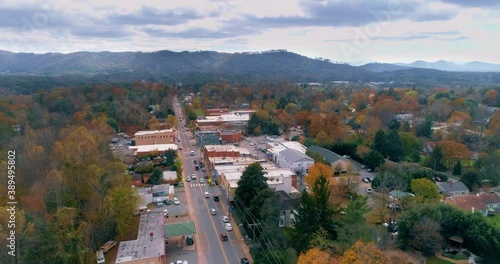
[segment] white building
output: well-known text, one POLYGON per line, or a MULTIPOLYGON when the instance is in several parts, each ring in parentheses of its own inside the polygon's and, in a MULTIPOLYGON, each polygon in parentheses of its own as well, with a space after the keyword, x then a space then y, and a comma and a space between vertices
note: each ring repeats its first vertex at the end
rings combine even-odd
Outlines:
POLYGON ((277 165, 282 168, 288 168, 297 173, 302 173, 303 176, 308 172, 309 167, 314 164, 314 159, 299 151, 291 148, 286 148, 288 149, 283 150, 278 153, 277 165))

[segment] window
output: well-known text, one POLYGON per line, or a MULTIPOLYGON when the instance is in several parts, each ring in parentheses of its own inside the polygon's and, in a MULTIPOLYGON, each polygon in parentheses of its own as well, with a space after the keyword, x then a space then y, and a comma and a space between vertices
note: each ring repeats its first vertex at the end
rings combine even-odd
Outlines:
POLYGON ((280 227, 285 227, 285 217, 284 215, 280 215, 279 226, 280 227))

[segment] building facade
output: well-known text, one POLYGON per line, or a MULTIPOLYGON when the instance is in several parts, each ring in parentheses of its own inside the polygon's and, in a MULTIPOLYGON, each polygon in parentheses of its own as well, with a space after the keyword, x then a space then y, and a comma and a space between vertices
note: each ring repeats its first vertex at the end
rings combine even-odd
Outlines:
POLYGON ((165 130, 160 130, 140 131, 136 132, 134 136, 134 139, 137 146, 143 145, 166 144, 175 143, 176 136, 176 132, 174 130, 170 129, 163 129, 165 130))

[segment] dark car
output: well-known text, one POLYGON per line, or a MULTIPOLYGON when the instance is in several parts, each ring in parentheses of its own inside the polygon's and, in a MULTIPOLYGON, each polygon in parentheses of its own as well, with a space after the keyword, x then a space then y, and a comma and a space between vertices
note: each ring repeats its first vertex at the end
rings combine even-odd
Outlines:
POLYGON ((226 233, 221 233, 221 235, 220 236, 222 241, 227 241, 228 239, 228 237, 226 233))
POLYGON ((194 239, 192 235, 188 235, 187 237, 186 235, 186 244, 189 245, 193 245, 194 243, 194 239))
POLYGON ((249 264, 250 263, 248 259, 246 258, 241 258, 240 261, 241 264, 249 264))

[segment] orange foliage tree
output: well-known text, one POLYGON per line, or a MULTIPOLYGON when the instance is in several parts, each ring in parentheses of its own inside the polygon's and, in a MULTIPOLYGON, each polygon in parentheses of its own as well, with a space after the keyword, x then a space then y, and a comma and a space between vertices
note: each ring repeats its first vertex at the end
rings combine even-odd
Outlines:
POLYGON ((384 254, 381 250, 377 248, 375 244, 372 242, 365 243, 360 240, 358 240, 351 248, 344 253, 341 259, 341 263, 358 264, 385 264, 389 262, 388 258, 384 254))
POLYGON ((317 248, 311 248, 313 249, 309 249, 306 253, 301 253, 298 259, 298 264, 308 264, 327 263, 338 263, 338 259, 337 259, 332 255, 329 253, 325 251, 323 251, 317 248))
POLYGON ((316 162, 315 164, 309 167, 309 171, 306 177, 305 178, 306 184, 309 186, 313 186, 317 178, 321 175, 325 176, 328 180, 332 175, 333 177, 333 169, 328 165, 322 163, 316 162))

